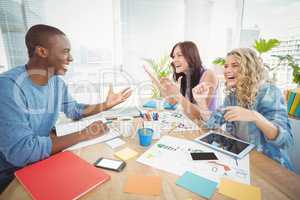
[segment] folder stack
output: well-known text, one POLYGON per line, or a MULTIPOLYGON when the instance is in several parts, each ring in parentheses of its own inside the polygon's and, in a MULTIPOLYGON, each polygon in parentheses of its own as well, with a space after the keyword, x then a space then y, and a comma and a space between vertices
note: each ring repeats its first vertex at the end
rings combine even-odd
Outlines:
POLYGON ((289 114, 296 117, 300 117, 300 88, 296 88, 298 89, 288 90, 287 94, 288 98, 287 105, 287 110, 289 114))

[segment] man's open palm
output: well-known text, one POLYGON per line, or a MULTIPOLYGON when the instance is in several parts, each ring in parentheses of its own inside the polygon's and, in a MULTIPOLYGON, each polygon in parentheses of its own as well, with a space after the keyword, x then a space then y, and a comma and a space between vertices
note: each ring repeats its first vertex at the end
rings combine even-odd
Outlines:
POLYGON ((129 87, 125 89, 118 93, 114 93, 113 90, 112 86, 110 83, 108 94, 106 100, 106 105, 108 109, 113 107, 125 101, 131 96, 132 92, 129 87))

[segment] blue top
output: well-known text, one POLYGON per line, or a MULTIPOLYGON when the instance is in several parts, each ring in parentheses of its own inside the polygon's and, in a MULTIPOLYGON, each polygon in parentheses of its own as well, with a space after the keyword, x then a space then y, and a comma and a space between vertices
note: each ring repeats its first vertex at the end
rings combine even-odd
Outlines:
MULTIPOLYGON (((224 112, 222 109, 218 109, 215 111, 207 122, 207 128, 217 128, 226 123, 226 131, 234 136, 245 140, 245 136, 248 136, 246 140, 255 145, 257 150, 261 151, 284 166, 291 170, 294 170, 287 153, 287 149, 294 143, 293 134, 291 130, 291 127, 283 97, 280 90, 275 86, 270 84, 264 83, 260 88, 257 94, 255 104, 252 108, 261 114, 272 123, 277 127, 279 132, 277 138, 273 140, 268 139, 258 127, 252 122, 226 122, 224 118, 224 112)), ((237 99, 234 92, 225 98, 223 106, 237 106, 237 99)))
POLYGON ((12 69, 0 75, 0 127, 0 191, 12 180, 14 171, 31 163, 38 161, 47 157, 51 154, 52 146, 52 142, 50 138, 50 133, 55 124, 60 111, 65 113, 67 117, 74 119, 81 119, 85 105, 77 103, 69 94, 67 86, 62 79, 57 76, 53 76, 46 85, 42 86, 34 84, 28 76, 25 66, 20 66, 12 69))

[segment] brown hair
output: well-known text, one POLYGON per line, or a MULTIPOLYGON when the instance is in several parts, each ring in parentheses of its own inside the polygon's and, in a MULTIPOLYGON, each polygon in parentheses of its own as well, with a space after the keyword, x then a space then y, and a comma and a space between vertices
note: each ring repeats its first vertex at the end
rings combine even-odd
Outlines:
POLYGON ((175 67, 173 61, 171 64, 174 74, 173 72, 173 77, 176 82, 180 76, 181 77, 182 75, 180 90, 182 95, 185 96, 186 92, 186 89, 188 89, 187 93, 188 97, 191 102, 195 102, 192 93, 192 88, 196 86, 199 82, 203 74, 204 70, 202 63, 197 46, 196 45, 196 44, 191 41, 186 41, 182 42, 176 43, 172 50, 169 57, 174 58, 174 51, 177 46, 179 46, 183 56, 186 60, 187 61, 189 70, 187 74, 181 73, 176 73, 175 67))

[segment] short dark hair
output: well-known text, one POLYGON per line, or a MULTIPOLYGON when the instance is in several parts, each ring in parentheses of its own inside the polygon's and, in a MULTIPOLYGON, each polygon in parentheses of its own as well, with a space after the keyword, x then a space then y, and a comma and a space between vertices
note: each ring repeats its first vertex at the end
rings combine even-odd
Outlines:
POLYGON ((42 46, 46 47, 48 44, 49 38, 55 35, 65 35, 65 33, 60 30, 59 29, 48 25, 42 24, 38 24, 33 26, 27 31, 25 38, 25 41, 28 53, 28 56, 31 57, 33 56, 34 52, 36 46, 42 46))

